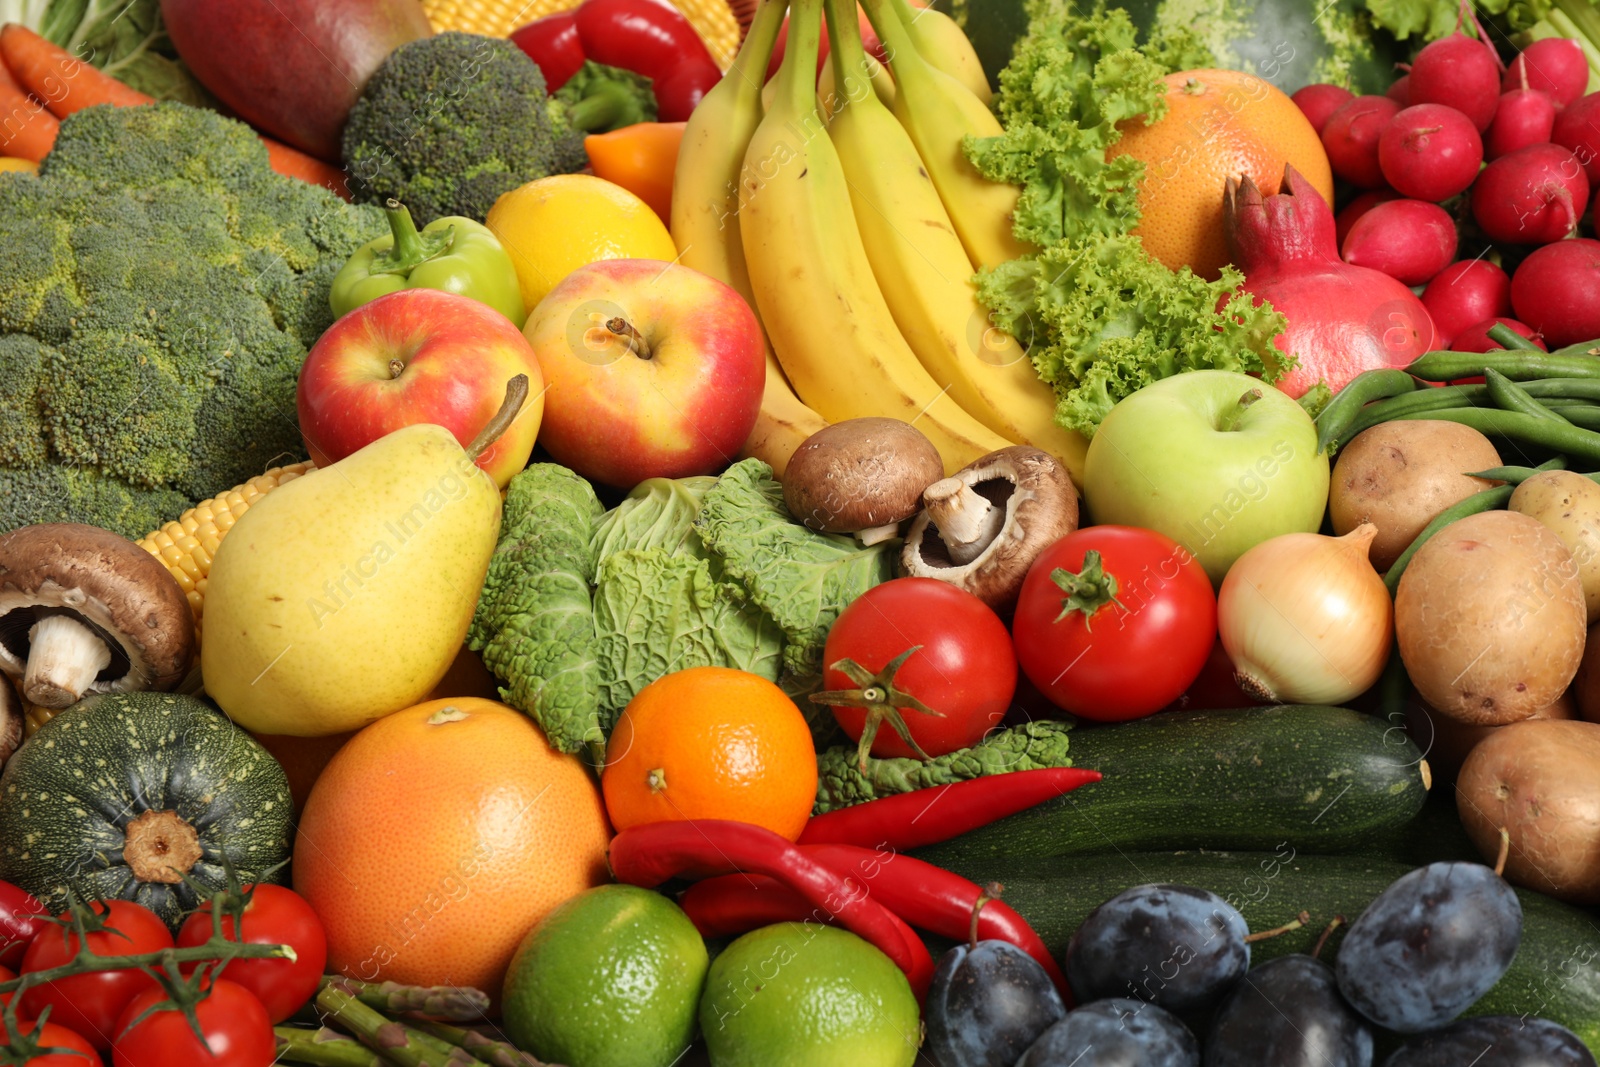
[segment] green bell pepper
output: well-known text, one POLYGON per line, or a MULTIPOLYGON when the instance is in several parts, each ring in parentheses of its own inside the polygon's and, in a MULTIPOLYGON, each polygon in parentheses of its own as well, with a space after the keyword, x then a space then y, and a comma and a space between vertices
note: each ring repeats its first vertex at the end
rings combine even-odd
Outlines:
POLYGON ((474 298, 500 312, 521 329, 528 317, 513 261, 496 236, 485 226, 467 217, 439 217, 418 231, 407 209, 391 198, 385 206, 393 234, 375 239, 358 249, 332 280, 329 297, 332 313, 337 317, 386 294, 409 288, 427 288, 474 298))

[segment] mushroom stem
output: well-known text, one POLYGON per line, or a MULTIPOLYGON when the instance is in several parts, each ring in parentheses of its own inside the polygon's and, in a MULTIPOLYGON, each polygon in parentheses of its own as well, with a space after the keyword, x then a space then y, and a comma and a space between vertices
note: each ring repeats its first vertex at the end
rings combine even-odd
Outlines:
POLYGON ((25 714, 20 697, 8 677, 0 675, 0 764, 4 763, 22 742, 25 730, 25 714))
POLYGON ((859 530, 855 534, 856 539, 864 546, 872 546, 891 539, 898 535, 900 527, 899 523, 888 523, 859 530))
POLYGON ((42 707, 57 709, 68 707, 79 699, 98 673, 110 664, 110 650, 98 635, 69 615, 55 614, 40 618, 29 630, 30 649, 23 684, 23 693, 29 701, 42 707))
POLYGON ((1005 527, 1005 510, 995 507, 960 478, 949 477, 929 485, 923 495, 924 506, 936 526, 953 562, 958 565, 966 565, 983 553, 1005 527))

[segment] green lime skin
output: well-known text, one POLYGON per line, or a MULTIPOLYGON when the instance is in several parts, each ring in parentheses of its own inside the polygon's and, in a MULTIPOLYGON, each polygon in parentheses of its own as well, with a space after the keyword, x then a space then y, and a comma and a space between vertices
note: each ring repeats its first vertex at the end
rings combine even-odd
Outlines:
POLYGON ((530 931, 513 957, 503 986, 503 1023, 513 1043, 540 1059, 573 1067, 671 1067, 695 1037, 696 1009, 708 970, 708 952, 699 934, 681 908, 659 893, 626 885, 606 885, 586 891, 563 903, 530 931))
POLYGON ((922 1036, 918 1004, 905 976, 883 953, 853 933, 814 923, 780 923, 747 933, 728 946, 712 964, 698 1014, 712 1067, 913 1067, 922 1036))

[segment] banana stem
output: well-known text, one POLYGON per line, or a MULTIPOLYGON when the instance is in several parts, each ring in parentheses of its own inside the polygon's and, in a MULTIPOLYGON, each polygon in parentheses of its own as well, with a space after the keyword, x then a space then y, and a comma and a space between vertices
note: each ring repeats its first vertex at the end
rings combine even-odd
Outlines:
POLYGON ((896 14, 889 0, 861 0, 870 20, 884 44, 889 68, 896 81, 897 91, 909 91, 914 95, 926 95, 930 92, 931 68, 917 50, 909 30, 896 14))
POLYGON ((789 35, 784 58, 777 77, 777 87, 773 110, 783 107, 795 120, 814 122, 815 129, 800 131, 807 141, 822 130, 816 112, 815 79, 821 40, 822 0, 794 0, 790 8, 789 35))
POLYGON ((766 73, 787 9, 786 0, 760 0, 745 39, 725 77, 736 77, 741 85, 741 90, 759 94, 766 80, 766 73))
POLYGON ((836 93, 840 98, 839 108, 854 98, 854 79, 870 77, 866 53, 860 31, 854 0, 825 0, 825 11, 834 65, 836 93))

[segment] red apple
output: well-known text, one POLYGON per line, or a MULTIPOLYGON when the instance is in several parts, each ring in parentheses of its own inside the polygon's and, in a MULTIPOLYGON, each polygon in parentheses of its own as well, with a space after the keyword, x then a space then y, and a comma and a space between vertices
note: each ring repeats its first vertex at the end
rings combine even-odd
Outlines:
POLYGON ((542 421, 544 380, 539 362, 522 333, 500 313, 475 299, 428 289, 408 289, 385 295, 344 315, 319 338, 307 356, 298 385, 297 408, 301 432, 313 461, 320 467, 339 460, 379 438, 410 424, 429 423, 444 426, 466 447, 504 403, 507 382, 520 373, 529 376, 529 400, 512 426, 476 460, 502 489, 527 464, 542 421))
POLYGON ((761 405, 766 367, 759 322, 743 298, 732 287, 689 268, 654 260, 618 259, 594 262, 571 273, 536 306, 523 328, 549 383, 540 443, 556 460, 592 480, 625 490, 651 477, 683 477, 713 473, 734 460, 750 434, 761 405))

